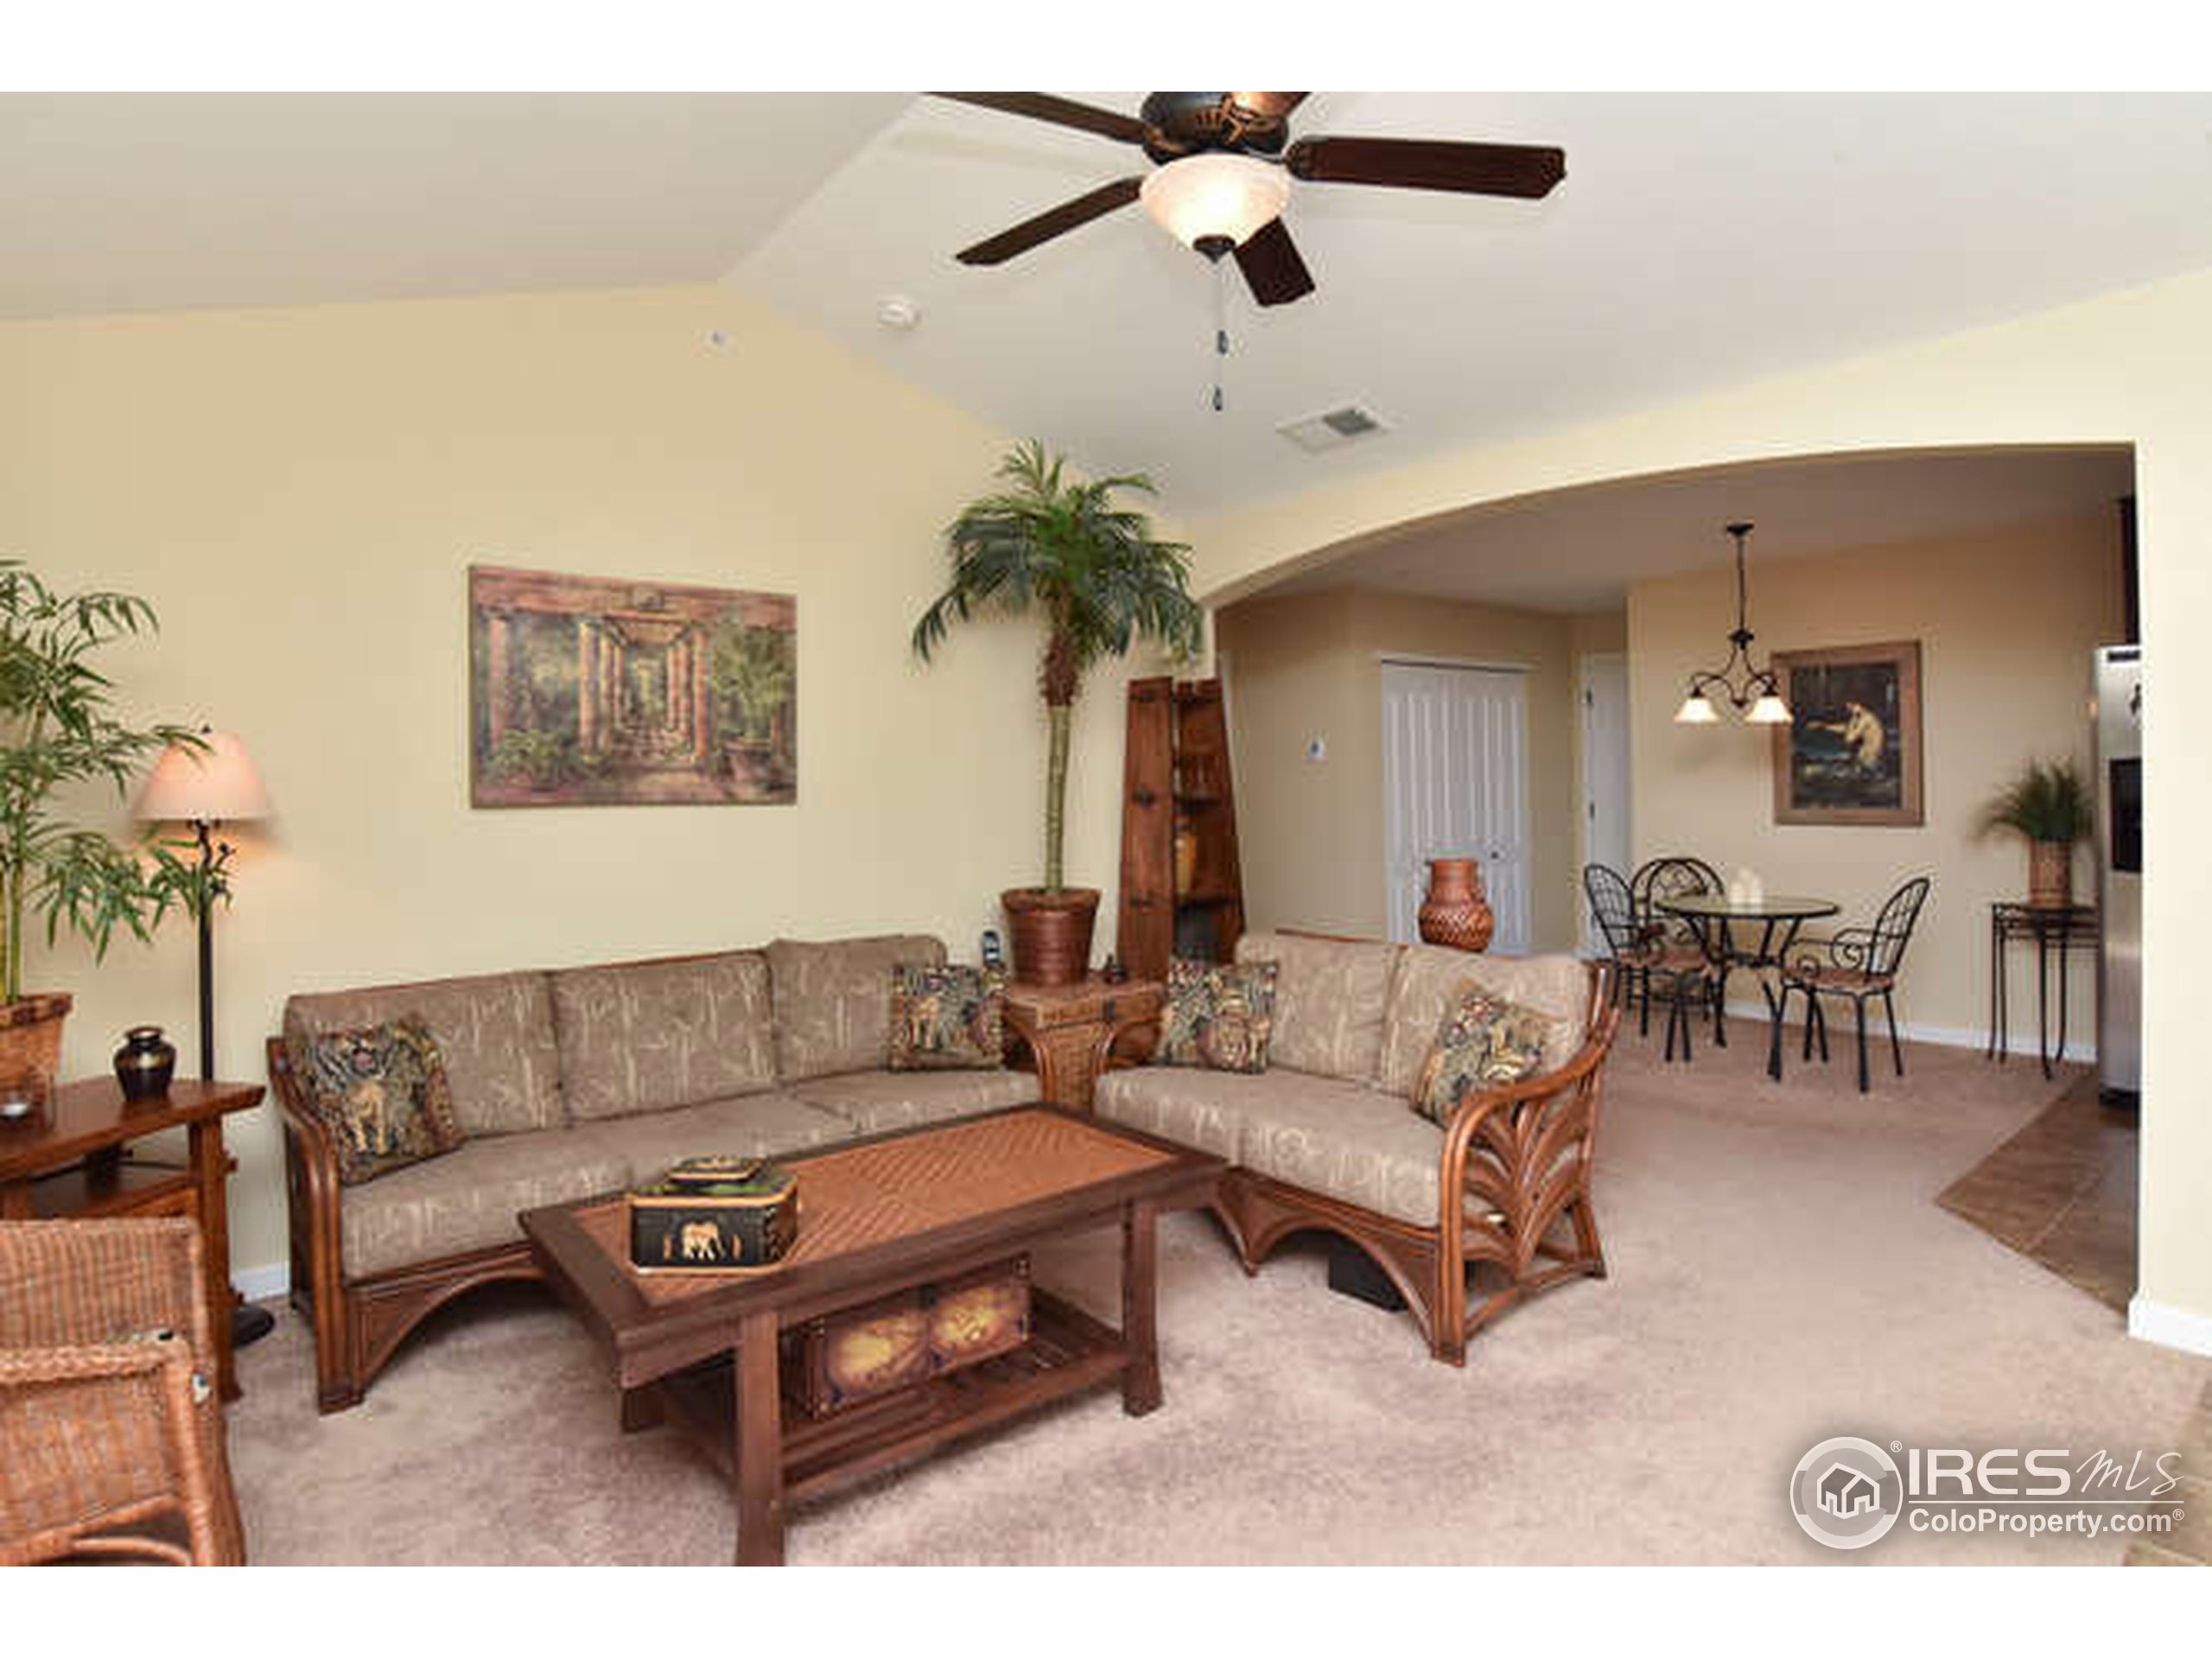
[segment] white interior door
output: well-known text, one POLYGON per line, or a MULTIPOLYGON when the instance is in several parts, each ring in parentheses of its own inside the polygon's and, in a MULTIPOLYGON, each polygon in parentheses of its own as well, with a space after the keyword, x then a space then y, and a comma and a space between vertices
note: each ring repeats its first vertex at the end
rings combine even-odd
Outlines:
MULTIPOLYGON (((1624 875, 1629 874, 1631 842, 1630 734, 1626 658, 1618 653, 1589 654, 1581 658, 1583 734, 1583 803, 1586 861, 1605 863, 1624 875)), ((1586 899, 1579 901, 1584 950, 1592 955, 1603 951, 1586 899)))
POLYGON ((1497 925, 1491 949, 1507 954, 1526 953, 1529 938, 1529 818, 1525 675, 1521 671, 1386 662, 1382 666, 1386 877, 1390 938, 1406 943, 1417 939, 1417 916, 1432 857, 1478 858, 1497 925))

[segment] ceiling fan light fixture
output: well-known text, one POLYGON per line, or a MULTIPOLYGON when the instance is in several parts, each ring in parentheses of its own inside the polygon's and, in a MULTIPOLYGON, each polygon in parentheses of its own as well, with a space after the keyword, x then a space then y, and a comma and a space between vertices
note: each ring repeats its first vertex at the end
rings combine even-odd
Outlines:
POLYGON ((1249 156, 1209 151, 1166 162, 1143 178, 1139 196, 1147 213, 1178 239, 1194 249, 1203 238, 1224 238, 1232 245, 1240 245, 1279 215, 1288 197, 1288 179, 1280 168, 1249 156))

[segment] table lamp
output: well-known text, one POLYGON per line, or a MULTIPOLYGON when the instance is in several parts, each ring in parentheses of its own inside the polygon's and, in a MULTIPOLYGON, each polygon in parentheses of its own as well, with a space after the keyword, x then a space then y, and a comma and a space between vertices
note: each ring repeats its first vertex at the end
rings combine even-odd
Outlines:
MULTIPOLYGON (((215 1079, 213 1001, 213 915, 216 901, 229 893, 225 867, 233 849, 214 841, 213 830, 219 823, 262 818, 270 812, 266 791, 244 746, 235 735, 203 727, 199 734, 204 748, 172 744, 160 757, 138 795, 133 815, 143 822, 181 822, 193 827, 199 849, 199 877, 194 906, 198 929, 198 975, 200 1079, 215 1079)), ((242 1345, 265 1334, 274 1323, 267 1311, 240 1300, 232 1316, 234 1345, 242 1345)))

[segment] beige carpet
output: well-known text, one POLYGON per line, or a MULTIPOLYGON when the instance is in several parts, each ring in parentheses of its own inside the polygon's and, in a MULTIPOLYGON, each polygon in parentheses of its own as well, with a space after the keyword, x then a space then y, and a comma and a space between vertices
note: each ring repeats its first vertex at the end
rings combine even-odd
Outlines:
MULTIPOLYGON (((1846 1563, 1802 1535, 1786 1507, 1786 1475, 1810 1444, 1840 1433, 1921 1445, 2162 1450, 2212 1375, 2209 1363, 2130 1340, 2114 1313, 1936 1205, 1935 1196, 2075 1080, 1948 1048, 1909 1047, 1909 1077, 1856 1096, 1847 1054, 1769 1084, 1758 1032, 1738 1026, 1735 1047, 1669 1067, 1629 1028, 1611 1065, 1598 1198, 1613 1276, 1564 1287, 1510 1314, 1475 1341, 1464 1371, 1430 1362, 1410 1320, 1329 1293, 1320 1249, 1294 1243, 1249 1281, 1205 1216, 1172 1217, 1161 1237, 1164 1408, 1128 1420, 1111 1391, 1087 1397, 860 1488, 797 1506, 789 1533, 792 1563, 1846 1563)), ((296 1315, 240 1357, 246 1396, 232 1411, 232 1447, 253 1559, 259 1563, 721 1563, 730 1557, 734 1522, 726 1491, 665 1430, 622 1436, 599 1354, 552 1300, 524 1287, 465 1302, 416 1339, 353 1413, 315 1416, 309 1339, 296 1315)), ((2116 1563, 2126 1540, 1936 1538, 1898 1530, 1864 1555, 1879 1562, 2116 1563)), ((1105 1313, 1115 1306, 1115 1240, 1103 1234, 1039 1262, 1039 1274, 1105 1313)))

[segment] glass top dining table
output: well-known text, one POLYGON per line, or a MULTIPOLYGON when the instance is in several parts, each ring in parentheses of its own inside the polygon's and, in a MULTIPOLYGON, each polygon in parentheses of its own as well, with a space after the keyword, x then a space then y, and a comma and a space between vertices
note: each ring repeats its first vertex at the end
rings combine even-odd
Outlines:
MULTIPOLYGON (((1724 1011, 1728 976, 1733 969, 1772 967, 1782 963, 1804 923, 1837 915, 1840 906, 1830 899, 1799 895, 1764 895, 1757 900, 1735 900, 1724 893, 1698 893, 1655 899, 1656 907, 1687 922, 1716 975, 1715 1041, 1726 1046, 1724 1011)), ((1771 1019, 1778 1007, 1777 988, 1763 975, 1758 982, 1771 1019)), ((1778 1075, 1778 1059, 1770 1058, 1770 1070, 1778 1075)))

